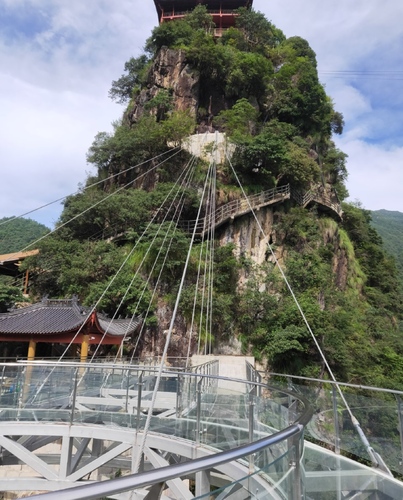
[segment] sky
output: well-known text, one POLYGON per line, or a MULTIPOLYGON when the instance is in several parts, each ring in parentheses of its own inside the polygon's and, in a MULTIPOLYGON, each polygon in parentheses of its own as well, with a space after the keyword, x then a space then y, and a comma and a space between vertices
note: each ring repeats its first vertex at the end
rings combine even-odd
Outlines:
MULTIPOLYGON (((101 131, 112 131, 112 122, 122 117, 123 108, 109 99, 108 94, 112 80, 119 78, 128 59, 140 55, 145 41, 158 21, 153 0, 0 0, 0 218, 20 215, 75 192, 93 170, 92 166, 86 163, 86 154, 96 134, 101 131)), ((261 12, 289 37, 297 35, 306 39, 317 54, 319 76, 335 106, 345 117, 344 135, 335 137, 336 145, 347 154, 349 200, 361 203, 364 208, 371 210, 384 209, 403 212, 403 22, 403 2, 391 0, 254 0, 254 9, 261 12)), ((53 228, 63 208, 59 202, 32 213, 28 217, 53 228)))

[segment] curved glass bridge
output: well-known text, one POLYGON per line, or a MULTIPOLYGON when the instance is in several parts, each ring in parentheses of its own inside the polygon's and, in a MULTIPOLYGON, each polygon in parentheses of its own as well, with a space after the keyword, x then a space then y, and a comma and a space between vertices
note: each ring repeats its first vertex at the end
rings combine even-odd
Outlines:
POLYGON ((371 458, 342 406, 334 386, 328 381, 300 379, 283 376, 271 376, 268 384, 251 365, 247 365, 245 381, 219 376, 219 361, 213 360, 194 367, 181 367, 179 362, 163 369, 156 389, 158 367, 150 363, 127 364, 55 362, 0 364, 0 491, 46 499, 70 500, 104 498, 129 499, 298 499, 403 499, 403 483, 394 477, 401 477, 402 394, 342 384, 343 393, 371 444, 371 458), (151 406, 149 428, 145 423, 151 406))

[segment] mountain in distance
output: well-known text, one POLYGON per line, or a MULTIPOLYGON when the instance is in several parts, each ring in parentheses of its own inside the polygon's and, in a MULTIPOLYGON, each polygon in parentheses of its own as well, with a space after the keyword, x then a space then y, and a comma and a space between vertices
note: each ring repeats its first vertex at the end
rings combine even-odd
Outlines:
POLYGON ((19 218, 13 219, 13 217, 0 219, 0 254, 5 254, 19 251, 27 247, 31 243, 50 231, 46 226, 31 219, 19 218))
POLYGON ((403 213, 398 211, 390 211, 383 209, 371 212, 373 226, 382 238, 385 250, 391 255, 395 257, 400 279, 403 284, 403 213))

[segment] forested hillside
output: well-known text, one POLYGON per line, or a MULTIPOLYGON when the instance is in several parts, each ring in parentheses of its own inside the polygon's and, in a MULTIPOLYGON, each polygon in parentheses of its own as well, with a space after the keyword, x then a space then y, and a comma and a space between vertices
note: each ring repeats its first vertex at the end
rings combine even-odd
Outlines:
POLYGON ((371 212, 372 222, 373 226, 382 238, 384 246, 388 253, 395 257, 399 273, 400 280, 403 286, 403 213, 396 211, 379 210, 371 212))
POLYGON ((30 243, 35 241, 45 234, 49 232, 49 229, 45 226, 30 219, 19 218, 11 220, 13 218, 4 218, 0 220, 0 254, 5 254, 19 251, 27 247, 30 243))
POLYGON ((219 40, 214 37, 211 18, 201 5, 183 20, 165 23, 154 29, 143 55, 126 63, 124 74, 112 83, 111 98, 127 105, 123 117, 115 123, 114 133, 99 133, 88 151, 88 161, 95 169, 80 193, 66 199, 56 233, 40 243, 40 255, 24 264, 35 271, 31 290, 37 296, 66 297, 77 294, 85 305, 95 304, 111 315, 142 315, 147 325, 142 337, 127 344, 127 353, 138 356, 160 352, 187 256, 190 237, 183 224, 196 218, 209 165, 204 161, 194 162, 189 152, 180 147, 187 135, 215 130, 226 133, 234 148, 233 157, 218 165, 214 183, 216 195, 199 208, 205 215, 210 204, 220 206, 243 197, 242 188, 248 194, 289 186, 293 196, 258 211, 266 226, 263 236, 252 214, 218 228, 214 245, 199 239, 192 249, 175 331, 176 342, 168 354, 184 356, 201 348, 206 352, 252 353, 271 370, 308 375, 324 375, 324 364, 280 273, 281 266, 334 372, 340 380, 403 389, 402 297, 399 291, 395 262, 388 257, 366 211, 344 203, 342 221, 334 209, 347 197, 345 154, 336 148, 331 134, 342 133, 343 119, 319 82, 315 53, 301 37, 288 38, 259 13, 240 8, 236 28, 229 29, 219 40), (199 276, 207 267, 207 254, 214 262, 214 287, 209 293, 214 302, 210 319, 211 330, 199 319, 205 303, 194 293, 204 288, 199 276), (311 192, 320 193, 325 204, 304 201, 311 192), (178 178, 187 176, 190 165, 193 169, 186 184, 174 184, 178 178), (183 340, 195 332, 189 344, 183 340))

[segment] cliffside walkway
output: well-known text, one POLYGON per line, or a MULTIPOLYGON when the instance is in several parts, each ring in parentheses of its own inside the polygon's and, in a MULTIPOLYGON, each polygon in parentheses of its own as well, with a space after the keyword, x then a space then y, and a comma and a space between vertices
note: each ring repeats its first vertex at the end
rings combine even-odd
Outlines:
POLYGON ((305 208, 311 203, 315 203, 320 206, 323 210, 328 211, 336 215, 341 220, 343 212, 340 204, 335 194, 331 195, 326 190, 321 187, 318 188, 309 190, 310 191, 304 192, 298 191, 296 190, 292 192, 292 196, 299 205, 305 208))
POLYGON ((312 203, 319 205, 322 209, 331 213, 341 220, 342 216, 342 209, 340 203, 337 201, 336 196, 332 196, 322 188, 312 189, 306 192, 302 192, 295 190, 291 191, 290 184, 274 188, 251 196, 247 198, 237 199, 227 203, 217 208, 213 214, 198 221, 192 220, 182 222, 180 225, 182 229, 190 233, 193 231, 197 222, 196 230, 197 235, 203 236, 211 230, 213 225, 215 229, 226 222, 266 206, 272 205, 283 202, 291 197, 301 206, 305 208, 312 203))
MULTIPOLYGON (((245 198, 234 200, 223 205, 216 209, 214 213, 206 218, 201 219, 197 222, 196 233, 202 236, 212 229, 213 225, 215 229, 229 220, 233 220, 254 210, 290 199, 290 186, 286 185, 268 190, 252 196, 245 198)), ((196 221, 185 221, 181 224, 181 228, 191 233, 195 227, 196 221)))

